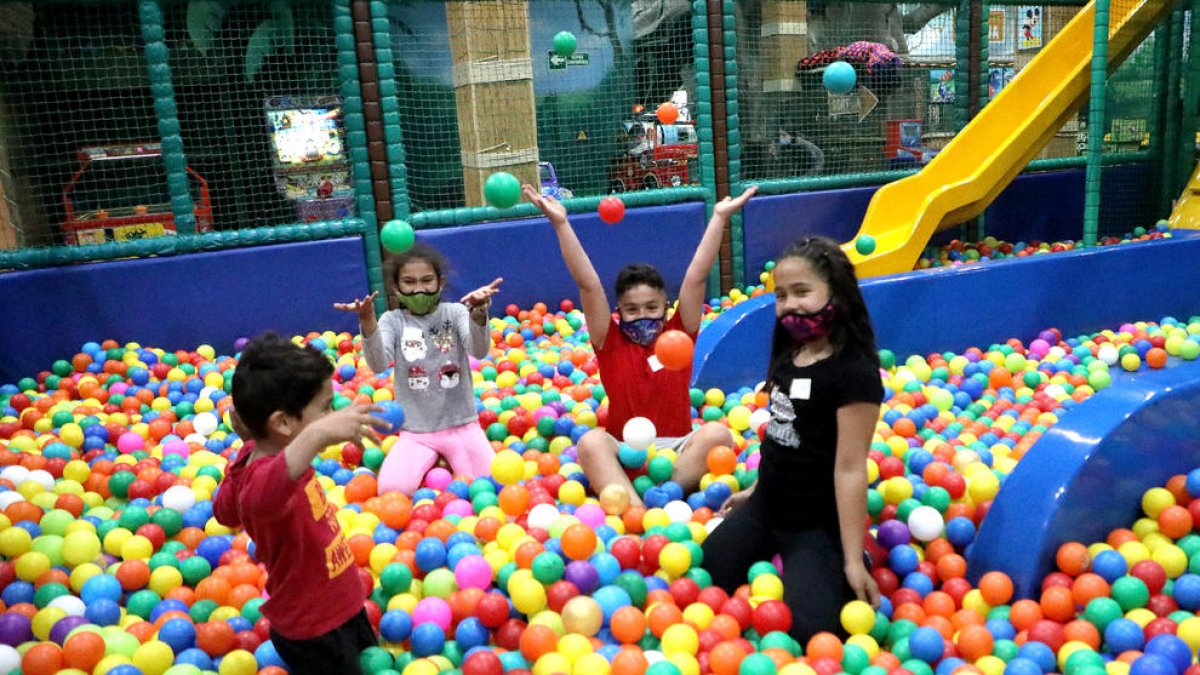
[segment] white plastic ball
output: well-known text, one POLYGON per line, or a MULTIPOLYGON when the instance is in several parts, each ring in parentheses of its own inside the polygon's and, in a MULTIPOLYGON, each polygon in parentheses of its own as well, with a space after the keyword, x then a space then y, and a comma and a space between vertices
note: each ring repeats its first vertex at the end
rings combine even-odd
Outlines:
POLYGON ((211 399, 212 395, 218 391, 221 391, 217 388, 212 386, 206 386, 201 389, 198 396, 201 400, 206 398, 211 399))
POLYGON ((6 644, 0 644, 0 672, 7 673, 15 671, 19 669, 21 665, 21 656, 16 649, 6 644))
POLYGON ((530 510, 528 518, 528 523, 530 527, 537 528, 548 531, 552 523, 561 515, 558 510, 554 505, 542 503, 530 510))
POLYGON ((196 415, 192 421, 195 432, 207 437, 217 430, 219 424, 219 420, 217 416, 210 412, 204 412, 196 415))
POLYGON ((49 607, 54 607, 64 610, 68 616, 84 616, 86 608, 85 604, 80 598, 69 595, 64 595, 53 599, 48 604, 49 607))
POLYGON ((203 436, 197 433, 188 434, 183 440, 188 444, 192 444, 205 445, 207 439, 203 436))
POLYGON ((53 475, 46 471, 41 469, 30 471, 25 480, 34 482, 40 485, 44 490, 49 491, 53 490, 55 482, 53 475))
POLYGON ((11 465, 4 468, 0 473, 0 478, 10 482, 13 486, 18 486, 26 480, 30 472, 26 467, 18 465, 11 465))
POLYGON ((760 408, 753 412, 750 417, 750 430, 757 431, 761 426, 769 421, 771 416, 769 410, 765 408, 760 408))
POLYGON ((657 436, 657 432, 654 423, 645 417, 636 417, 628 420, 623 429, 623 438, 625 443, 635 450, 647 450, 654 442, 657 436))
POLYGON ((10 491, 0 492, 0 510, 5 509, 12 504, 18 502, 25 501, 24 496, 15 490, 10 491))
POLYGON ((704 524, 706 532, 710 534, 723 522, 724 518, 722 517, 713 517, 704 524))
POLYGON ((944 520, 942 514, 935 508, 923 505, 914 509, 909 515, 907 525, 913 537, 922 542, 928 542, 940 536, 944 530, 944 520))
POLYGON ((164 507, 182 513, 186 511, 196 503, 196 496, 190 487, 179 485, 168 488, 162 495, 162 503, 164 507))
POLYGON ((693 512, 692 508, 684 501, 677 500, 668 503, 663 508, 671 523, 685 523, 690 522, 693 512))
POLYGON ((1119 360, 1119 352, 1116 346, 1110 343, 1106 343, 1101 345, 1098 351, 1097 358, 1110 366, 1116 365, 1119 360))

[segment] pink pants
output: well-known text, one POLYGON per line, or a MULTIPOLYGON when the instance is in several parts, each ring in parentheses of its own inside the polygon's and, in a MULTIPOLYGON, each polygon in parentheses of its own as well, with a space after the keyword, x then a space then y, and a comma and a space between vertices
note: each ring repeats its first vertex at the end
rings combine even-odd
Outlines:
POLYGON ((378 493, 401 492, 411 496, 420 486, 426 474, 436 463, 439 456, 447 459, 454 474, 465 475, 473 478, 489 475, 491 460, 496 454, 478 423, 471 422, 435 432, 421 433, 402 431, 397 441, 389 451, 378 473, 378 493))

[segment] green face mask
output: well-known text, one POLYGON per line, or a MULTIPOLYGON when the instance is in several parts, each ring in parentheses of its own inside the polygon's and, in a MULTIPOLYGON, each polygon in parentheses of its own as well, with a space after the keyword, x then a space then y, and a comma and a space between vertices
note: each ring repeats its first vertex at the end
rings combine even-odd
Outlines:
POLYGON ((427 292, 403 293, 398 293, 398 301, 411 312, 416 315, 424 315, 434 311, 440 302, 441 294, 441 290, 431 293, 427 292))

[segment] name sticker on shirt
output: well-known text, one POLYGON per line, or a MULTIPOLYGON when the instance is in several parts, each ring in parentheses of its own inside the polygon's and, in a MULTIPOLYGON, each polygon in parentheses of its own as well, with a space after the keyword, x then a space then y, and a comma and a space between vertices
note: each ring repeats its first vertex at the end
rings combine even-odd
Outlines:
POLYGON ((652 372, 657 372, 665 367, 663 365, 658 359, 657 355, 651 355, 647 360, 652 372))
POLYGON ((809 400, 811 393, 811 387, 812 383, 810 378, 794 378, 791 384, 789 398, 803 400, 809 400))

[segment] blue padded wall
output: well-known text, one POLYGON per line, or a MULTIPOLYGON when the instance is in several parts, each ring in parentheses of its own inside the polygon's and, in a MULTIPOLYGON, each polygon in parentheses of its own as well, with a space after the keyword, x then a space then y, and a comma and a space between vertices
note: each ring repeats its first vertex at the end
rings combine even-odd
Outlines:
POLYGON ((1017 597, 1038 597, 1042 578, 1054 568, 1055 551, 1066 541, 1101 542, 1114 528, 1127 527, 1141 515, 1141 496, 1149 488, 1163 485, 1173 474, 1185 474, 1200 465, 1200 418, 1194 412, 1200 408, 1200 364, 1186 362, 1161 371, 1143 371, 1098 393, 1063 418, 1043 436, 1006 479, 968 552, 968 576, 974 584, 985 571, 1000 570, 1012 577, 1017 597))
POLYGON ((355 317, 332 309, 332 303, 363 295, 368 285, 360 237, 283 244, 154 258, 116 261, 0 274, 0 378, 2 384, 49 369, 54 360, 73 356, 85 342, 112 338, 122 343, 134 341, 167 349, 192 349, 201 344, 211 344, 221 353, 230 353, 235 340, 269 329, 288 335, 315 330, 357 330, 355 317))

